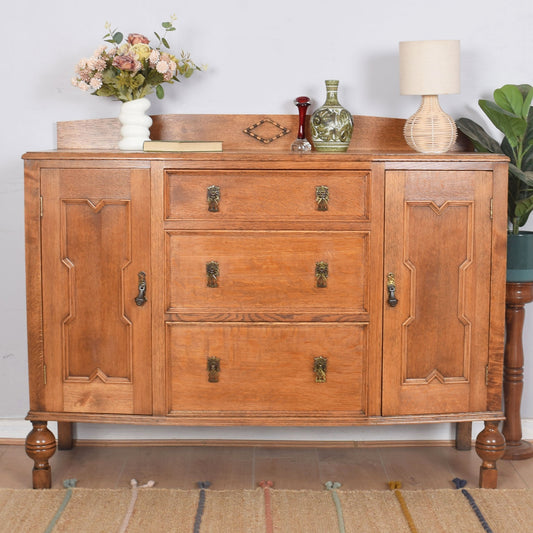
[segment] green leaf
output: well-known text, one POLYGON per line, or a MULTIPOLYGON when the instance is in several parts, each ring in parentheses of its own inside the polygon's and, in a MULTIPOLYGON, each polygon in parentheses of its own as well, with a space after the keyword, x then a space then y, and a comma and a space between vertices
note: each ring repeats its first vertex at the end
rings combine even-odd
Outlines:
POLYGON ((161 39, 157 32, 154 31, 154 33, 158 40, 162 40, 161 39))
POLYGON ((516 155, 507 138, 505 136, 502 140, 501 144, 502 152, 509 157, 512 164, 516 165, 516 155))
POLYGON ((525 96, 524 100, 521 116, 527 120, 528 118, 532 100, 533 100, 533 86, 525 96))
POLYGON ((529 92, 533 87, 529 84, 519 84, 517 86, 520 91, 521 92, 524 99, 526 98, 529 92))
POLYGON ((100 96, 108 97, 109 96, 114 96, 115 92, 115 90, 111 87, 104 85, 94 93, 93 94, 100 96))
POLYGON ((163 99, 164 97, 164 90, 162 86, 160 85, 159 84, 156 88, 156 95, 159 99, 163 99))
POLYGON ((486 133, 486 131, 472 120, 467 118, 461 118, 456 121, 457 127, 472 141, 476 150, 480 152, 499 153, 504 153, 496 140, 486 133))
POLYGON ((163 28, 167 29, 167 30, 172 27, 172 23, 170 22, 164 22, 161 24, 163 28))
POLYGON ((513 164, 509 164, 509 172, 511 175, 530 187, 533 187, 533 171, 524 171, 520 169, 513 164))
POLYGON ((487 116, 496 127, 499 130, 508 138, 510 145, 514 148, 518 143, 520 138, 524 136, 527 126, 527 121, 520 117, 518 117, 503 109, 493 102, 486 100, 480 100, 479 103, 480 106, 487 116))
POLYGON ((521 226, 525 225, 529 216, 533 210, 533 196, 524 199, 517 202, 516 203, 514 215, 518 220, 518 225, 521 226))
POLYGON ((518 116, 522 116, 523 97, 521 92, 516 85, 504 85, 504 86, 494 91, 494 100, 498 106, 505 110, 518 116))
POLYGON ((528 149, 525 153, 525 154, 522 160, 522 170, 525 171, 533 171, 533 145, 528 148, 528 149))
POLYGON ((162 44, 168 49, 170 48, 169 44, 165 38, 164 38, 162 39, 161 40, 162 44))

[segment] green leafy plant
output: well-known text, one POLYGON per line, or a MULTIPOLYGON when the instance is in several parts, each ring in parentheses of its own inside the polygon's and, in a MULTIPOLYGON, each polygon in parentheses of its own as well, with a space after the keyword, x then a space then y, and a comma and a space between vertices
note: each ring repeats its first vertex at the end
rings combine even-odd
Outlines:
POLYGON ((533 210, 533 109, 531 105, 533 98, 533 87, 528 84, 515 85, 509 84, 493 91, 494 101, 480 99, 478 103, 483 111, 496 128, 505 135, 500 144, 475 122, 467 118, 461 118, 456 121, 458 127, 472 142, 476 151, 506 154, 510 159, 508 189, 508 218, 514 234, 519 233, 519 228, 526 224, 529 216, 533 210))
POLYGON ((98 48, 90 58, 83 58, 76 67, 76 76, 71 80, 74 86, 98 96, 114 97, 123 102, 142 98, 155 91, 158 98, 164 98, 162 83, 180 82, 178 75, 188 78, 197 70, 204 70, 192 61, 189 54, 182 51, 180 57, 171 54, 166 34, 176 30, 173 24, 176 18, 173 14, 170 21, 161 23, 164 32, 161 36, 154 32, 158 42, 152 47, 148 38, 138 33, 130 33, 125 42, 123 33, 116 29, 112 30, 110 24, 106 23, 105 28, 107 32, 103 39, 112 47, 104 45, 98 48))

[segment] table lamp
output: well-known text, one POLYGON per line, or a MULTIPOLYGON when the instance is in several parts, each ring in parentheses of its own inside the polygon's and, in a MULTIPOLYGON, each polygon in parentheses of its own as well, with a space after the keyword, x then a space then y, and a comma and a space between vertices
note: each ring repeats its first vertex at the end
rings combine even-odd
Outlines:
POLYGON ((408 119, 404 127, 404 136, 408 145, 416 151, 424 153, 443 153, 449 150, 455 142, 457 135, 457 130, 454 120, 440 108, 438 95, 445 94, 456 94, 460 92, 460 42, 456 40, 433 40, 431 41, 405 41, 399 43, 400 73, 400 94, 405 95, 422 95, 422 102, 417 112, 408 119))

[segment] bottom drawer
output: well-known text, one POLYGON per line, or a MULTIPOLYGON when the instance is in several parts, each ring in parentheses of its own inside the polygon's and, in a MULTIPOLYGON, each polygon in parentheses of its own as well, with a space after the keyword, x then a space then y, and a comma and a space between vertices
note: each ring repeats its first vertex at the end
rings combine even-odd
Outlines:
POLYGON ((167 358, 170 370, 170 414, 182 412, 242 412, 243 416, 269 412, 274 416, 290 413, 300 414, 352 413, 360 417, 366 413, 366 384, 367 324, 266 324, 262 323, 240 324, 168 323, 167 325, 167 358))

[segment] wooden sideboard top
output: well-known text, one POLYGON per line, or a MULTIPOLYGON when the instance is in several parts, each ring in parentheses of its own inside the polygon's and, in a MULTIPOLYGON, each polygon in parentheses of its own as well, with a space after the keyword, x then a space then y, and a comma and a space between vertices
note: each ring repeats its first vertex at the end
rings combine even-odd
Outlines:
POLYGON ((344 153, 309 152, 304 154, 288 152, 273 152, 226 150, 222 152, 143 152, 95 149, 63 149, 28 152, 23 155, 23 159, 32 160, 125 160, 152 161, 156 160, 175 161, 196 161, 225 162, 238 161, 244 163, 248 162, 256 164, 259 169, 262 162, 266 164, 274 162, 285 163, 293 163, 298 162, 298 166, 305 167, 306 163, 315 168, 328 165, 334 162, 336 167, 342 167, 343 163, 350 164, 357 162, 403 161, 416 162, 439 162, 446 163, 452 161, 474 162, 478 163, 482 161, 490 162, 509 161, 505 155, 471 152, 450 152, 443 154, 425 154, 409 151, 400 152, 384 151, 358 151, 354 150, 344 153))

